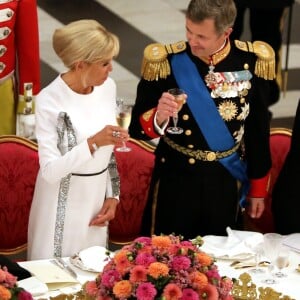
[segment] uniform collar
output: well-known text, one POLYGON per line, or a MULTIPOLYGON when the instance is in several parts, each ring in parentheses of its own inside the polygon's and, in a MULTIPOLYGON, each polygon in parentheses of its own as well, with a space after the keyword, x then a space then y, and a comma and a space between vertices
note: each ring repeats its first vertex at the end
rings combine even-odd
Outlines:
POLYGON ((230 52, 231 48, 231 43, 230 45, 229 39, 227 39, 222 47, 217 51, 213 54, 211 56, 209 59, 205 57, 200 57, 201 60, 208 64, 216 65, 227 57, 230 52))

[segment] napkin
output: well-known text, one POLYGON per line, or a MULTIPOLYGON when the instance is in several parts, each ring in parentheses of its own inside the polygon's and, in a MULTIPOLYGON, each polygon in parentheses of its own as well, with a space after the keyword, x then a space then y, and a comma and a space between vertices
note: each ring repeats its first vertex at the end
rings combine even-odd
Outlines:
MULTIPOLYGON (((100 272, 102 271, 104 266, 108 263, 107 249, 104 247, 98 246, 94 246, 83 250, 70 257, 70 262, 74 265, 82 269, 82 270, 94 272, 100 272)), ((112 252, 110 252, 110 256, 112 256, 112 252)))
MULTIPOLYGON (((55 290, 70 286, 78 285, 80 283, 68 273, 64 270, 53 264, 47 261, 27 261, 25 267, 30 273, 34 275, 36 279, 45 284, 49 290, 55 290)), ((34 284, 38 283, 35 280, 34 284)), ((28 281, 24 282, 28 284, 28 281)), ((29 283, 33 283, 30 280, 29 283)))
POLYGON ((203 237, 204 243, 201 247, 202 250, 210 254, 216 258, 223 259, 235 259, 240 260, 247 259, 253 257, 253 247, 263 242, 263 234, 257 232, 233 230, 227 226, 227 236, 222 236, 208 235, 203 237))
POLYGON ((32 296, 39 296, 47 293, 49 290, 47 285, 38 279, 34 276, 18 281, 17 285, 20 287, 24 288, 24 289, 32 294, 32 296))

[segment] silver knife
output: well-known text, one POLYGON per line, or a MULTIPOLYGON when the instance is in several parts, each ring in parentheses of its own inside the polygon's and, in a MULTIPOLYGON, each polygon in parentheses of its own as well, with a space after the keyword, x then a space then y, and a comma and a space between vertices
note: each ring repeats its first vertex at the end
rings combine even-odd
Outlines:
POLYGON ((77 275, 75 271, 61 258, 59 257, 57 257, 54 259, 50 261, 52 262, 58 266, 62 269, 66 270, 70 275, 76 279, 77 279, 77 275))

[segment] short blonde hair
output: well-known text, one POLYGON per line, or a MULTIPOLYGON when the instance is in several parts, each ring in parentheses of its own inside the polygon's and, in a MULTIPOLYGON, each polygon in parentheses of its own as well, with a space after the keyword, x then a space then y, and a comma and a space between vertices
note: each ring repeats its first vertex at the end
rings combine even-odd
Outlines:
POLYGON ((77 62, 83 61, 88 63, 101 62, 111 58, 117 56, 119 52, 119 40, 117 36, 109 31, 97 21, 89 19, 84 19, 72 22, 61 28, 55 30, 53 37, 53 49, 60 58, 66 67, 70 69, 73 68, 74 64, 77 62))

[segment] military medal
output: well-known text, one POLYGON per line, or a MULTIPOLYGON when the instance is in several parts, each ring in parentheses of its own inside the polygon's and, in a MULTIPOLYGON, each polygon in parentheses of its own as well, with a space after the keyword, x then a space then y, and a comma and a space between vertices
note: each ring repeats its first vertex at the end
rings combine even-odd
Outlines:
POLYGON ((205 81, 208 87, 213 90, 215 89, 216 80, 215 73, 213 72, 215 67, 214 66, 211 61, 209 66, 209 70, 207 75, 205 77, 205 81))
POLYGON ((209 67, 209 72, 205 77, 205 81, 207 85, 211 90, 211 94, 212 98, 230 98, 240 96, 238 97, 243 97, 247 95, 248 91, 251 87, 250 79, 252 78, 252 74, 247 70, 238 71, 230 72, 213 72, 214 66, 211 64, 209 67))

